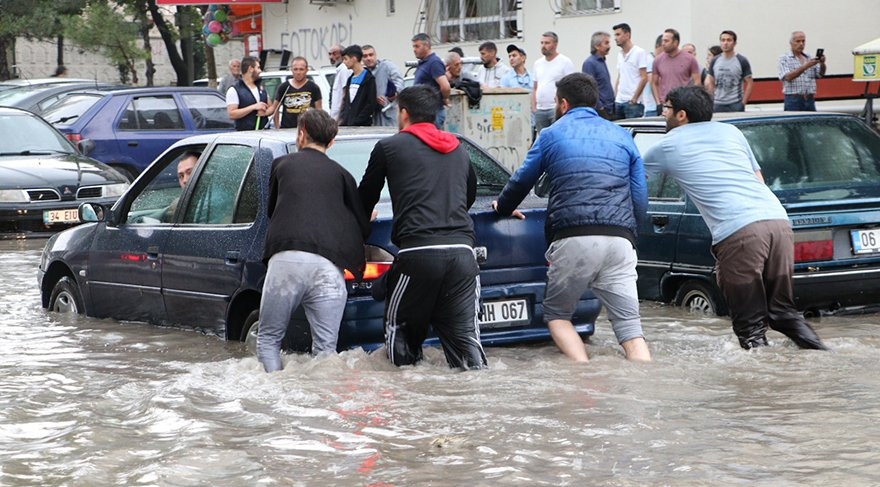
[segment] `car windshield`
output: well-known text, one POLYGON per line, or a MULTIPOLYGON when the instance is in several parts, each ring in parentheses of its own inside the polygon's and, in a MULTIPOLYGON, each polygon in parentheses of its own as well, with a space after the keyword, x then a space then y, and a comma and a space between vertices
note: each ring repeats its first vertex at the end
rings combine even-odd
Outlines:
POLYGON ((768 186, 774 191, 783 203, 822 201, 864 197, 880 197, 880 136, 858 119, 828 117, 755 123, 737 124, 748 140, 758 162, 768 186))
POLYGON ((62 135, 37 117, 26 113, 17 113, 15 114, 0 114, 0 131, 3 135, 0 139, 0 155, 19 155, 57 153, 75 153, 74 149, 62 135))
POLYGON ((26 86, 18 87, 0 92, 0 106, 15 106, 17 103, 31 95, 40 91, 46 90, 48 88, 52 88, 52 86, 42 85, 35 85, 31 86, 26 86))
POLYGON ((74 123, 78 117, 89 109, 103 97, 99 94, 77 93, 68 95, 46 109, 42 114, 43 118, 50 123, 54 125, 68 125, 74 123))

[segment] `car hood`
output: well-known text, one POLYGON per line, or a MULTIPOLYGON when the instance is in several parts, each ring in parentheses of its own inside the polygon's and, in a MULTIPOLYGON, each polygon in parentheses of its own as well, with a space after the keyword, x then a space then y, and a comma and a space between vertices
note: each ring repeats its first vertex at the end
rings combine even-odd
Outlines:
POLYGON ((6 156, 0 157, 0 187, 7 189, 52 188, 60 189, 60 194, 65 194, 64 188, 74 189, 83 186, 125 182, 124 178, 111 168, 99 162, 77 154, 56 154, 52 155, 14 156, 6 156))

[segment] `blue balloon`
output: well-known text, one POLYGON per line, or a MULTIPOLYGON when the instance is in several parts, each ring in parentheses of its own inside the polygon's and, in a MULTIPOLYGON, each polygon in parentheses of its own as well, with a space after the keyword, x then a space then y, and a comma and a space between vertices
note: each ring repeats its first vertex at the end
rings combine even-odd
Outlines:
POLYGON ((209 11, 213 12, 218 10, 219 6, 216 4, 211 4, 209 7, 209 11))
POLYGON ((209 28, 208 25, 204 25, 202 30, 204 35, 207 36, 211 34, 212 33, 209 28))
POLYGON ((214 16, 213 12, 212 12, 208 11, 210 12, 205 13, 203 17, 203 21, 206 23, 208 23, 214 20, 214 16))

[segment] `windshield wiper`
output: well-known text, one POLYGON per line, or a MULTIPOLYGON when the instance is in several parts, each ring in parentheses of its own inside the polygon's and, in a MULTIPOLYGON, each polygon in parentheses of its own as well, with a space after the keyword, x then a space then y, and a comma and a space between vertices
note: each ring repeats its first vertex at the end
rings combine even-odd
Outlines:
POLYGON ((67 117, 62 117, 55 121, 49 123, 51 124, 63 123, 65 122, 73 119, 79 117, 79 114, 73 114, 75 115, 65 116, 67 117))

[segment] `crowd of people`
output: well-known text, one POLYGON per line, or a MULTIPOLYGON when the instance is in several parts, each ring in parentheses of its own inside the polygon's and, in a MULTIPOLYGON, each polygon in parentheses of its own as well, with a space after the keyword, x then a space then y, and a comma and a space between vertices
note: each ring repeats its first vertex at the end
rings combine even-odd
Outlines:
MULTIPOLYGON (((291 77, 271 99, 258 82, 261 67, 253 57, 240 61, 240 78, 227 89, 228 110, 238 129, 265 129, 260 120, 274 115, 276 128, 297 127, 297 152, 274 161, 270 178, 269 223, 265 256, 269 268, 262 295, 258 356, 267 372, 281 370, 280 345, 293 310, 302 304, 312 328, 313 354, 335 353, 340 322, 347 297, 343 269, 360 278, 364 264, 364 244, 381 190, 387 184, 393 207, 392 243, 400 249, 377 292, 385 301, 386 355, 396 366, 419 363, 429 326, 437 333, 450 366, 468 370, 487 367, 486 355, 480 343, 478 317, 480 288, 473 225, 468 211, 476 199, 476 175, 455 135, 442 131, 451 87, 516 87, 530 90, 536 138, 520 168, 514 173, 492 206, 499 217, 526 218, 516 208, 543 175, 549 185, 547 283, 542 306, 551 337, 562 353, 574 361, 588 361, 587 351, 571 320, 580 297, 589 289, 601 301, 625 357, 638 362, 653 359, 641 323, 636 282, 638 228, 647 211, 646 172, 667 172, 693 200, 712 234, 718 284, 729 308, 734 332, 744 350, 768 345, 766 330, 778 330, 803 349, 827 349, 793 306, 793 234, 785 210, 764 182, 760 167, 742 133, 732 125, 711 121, 714 112, 743 111, 753 86, 749 60, 736 52, 737 33, 723 30, 703 72, 675 29, 666 29, 656 40, 653 56, 632 42, 630 27, 624 23, 613 26, 615 44, 620 48, 617 75, 613 82, 605 61, 611 49, 611 33, 597 32, 591 36, 591 53, 578 73, 569 57, 558 52, 558 35, 545 31, 540 40, 541 57, 527 70, 525 49, 513 44, 506 46, 510 67, 501 62, 492 41, 479 46, 481 66, 469 74, 462 73, 460 50, 453 49, 441 60, 424 33, 411 38, 417 63, 414 86, 404 89, 398 68, 377 56, 373 46, 334 46, 329 55, 338 64, 329 113, 321 109, 321 93, 306 77, 306 59, 294 58, 291 77), (401 132, 376 143, 360 183, 326 155, 340 125, 396 125, 401 132), (668 133, 643 156, 628 132, 610 120, 657 114, 665 118, 668 133)), ((814 110, 815 79, 824 74, 824 56, 805 57, 803 32, 792 33, 791 51, 778 60, 787 109, 814 110)))

